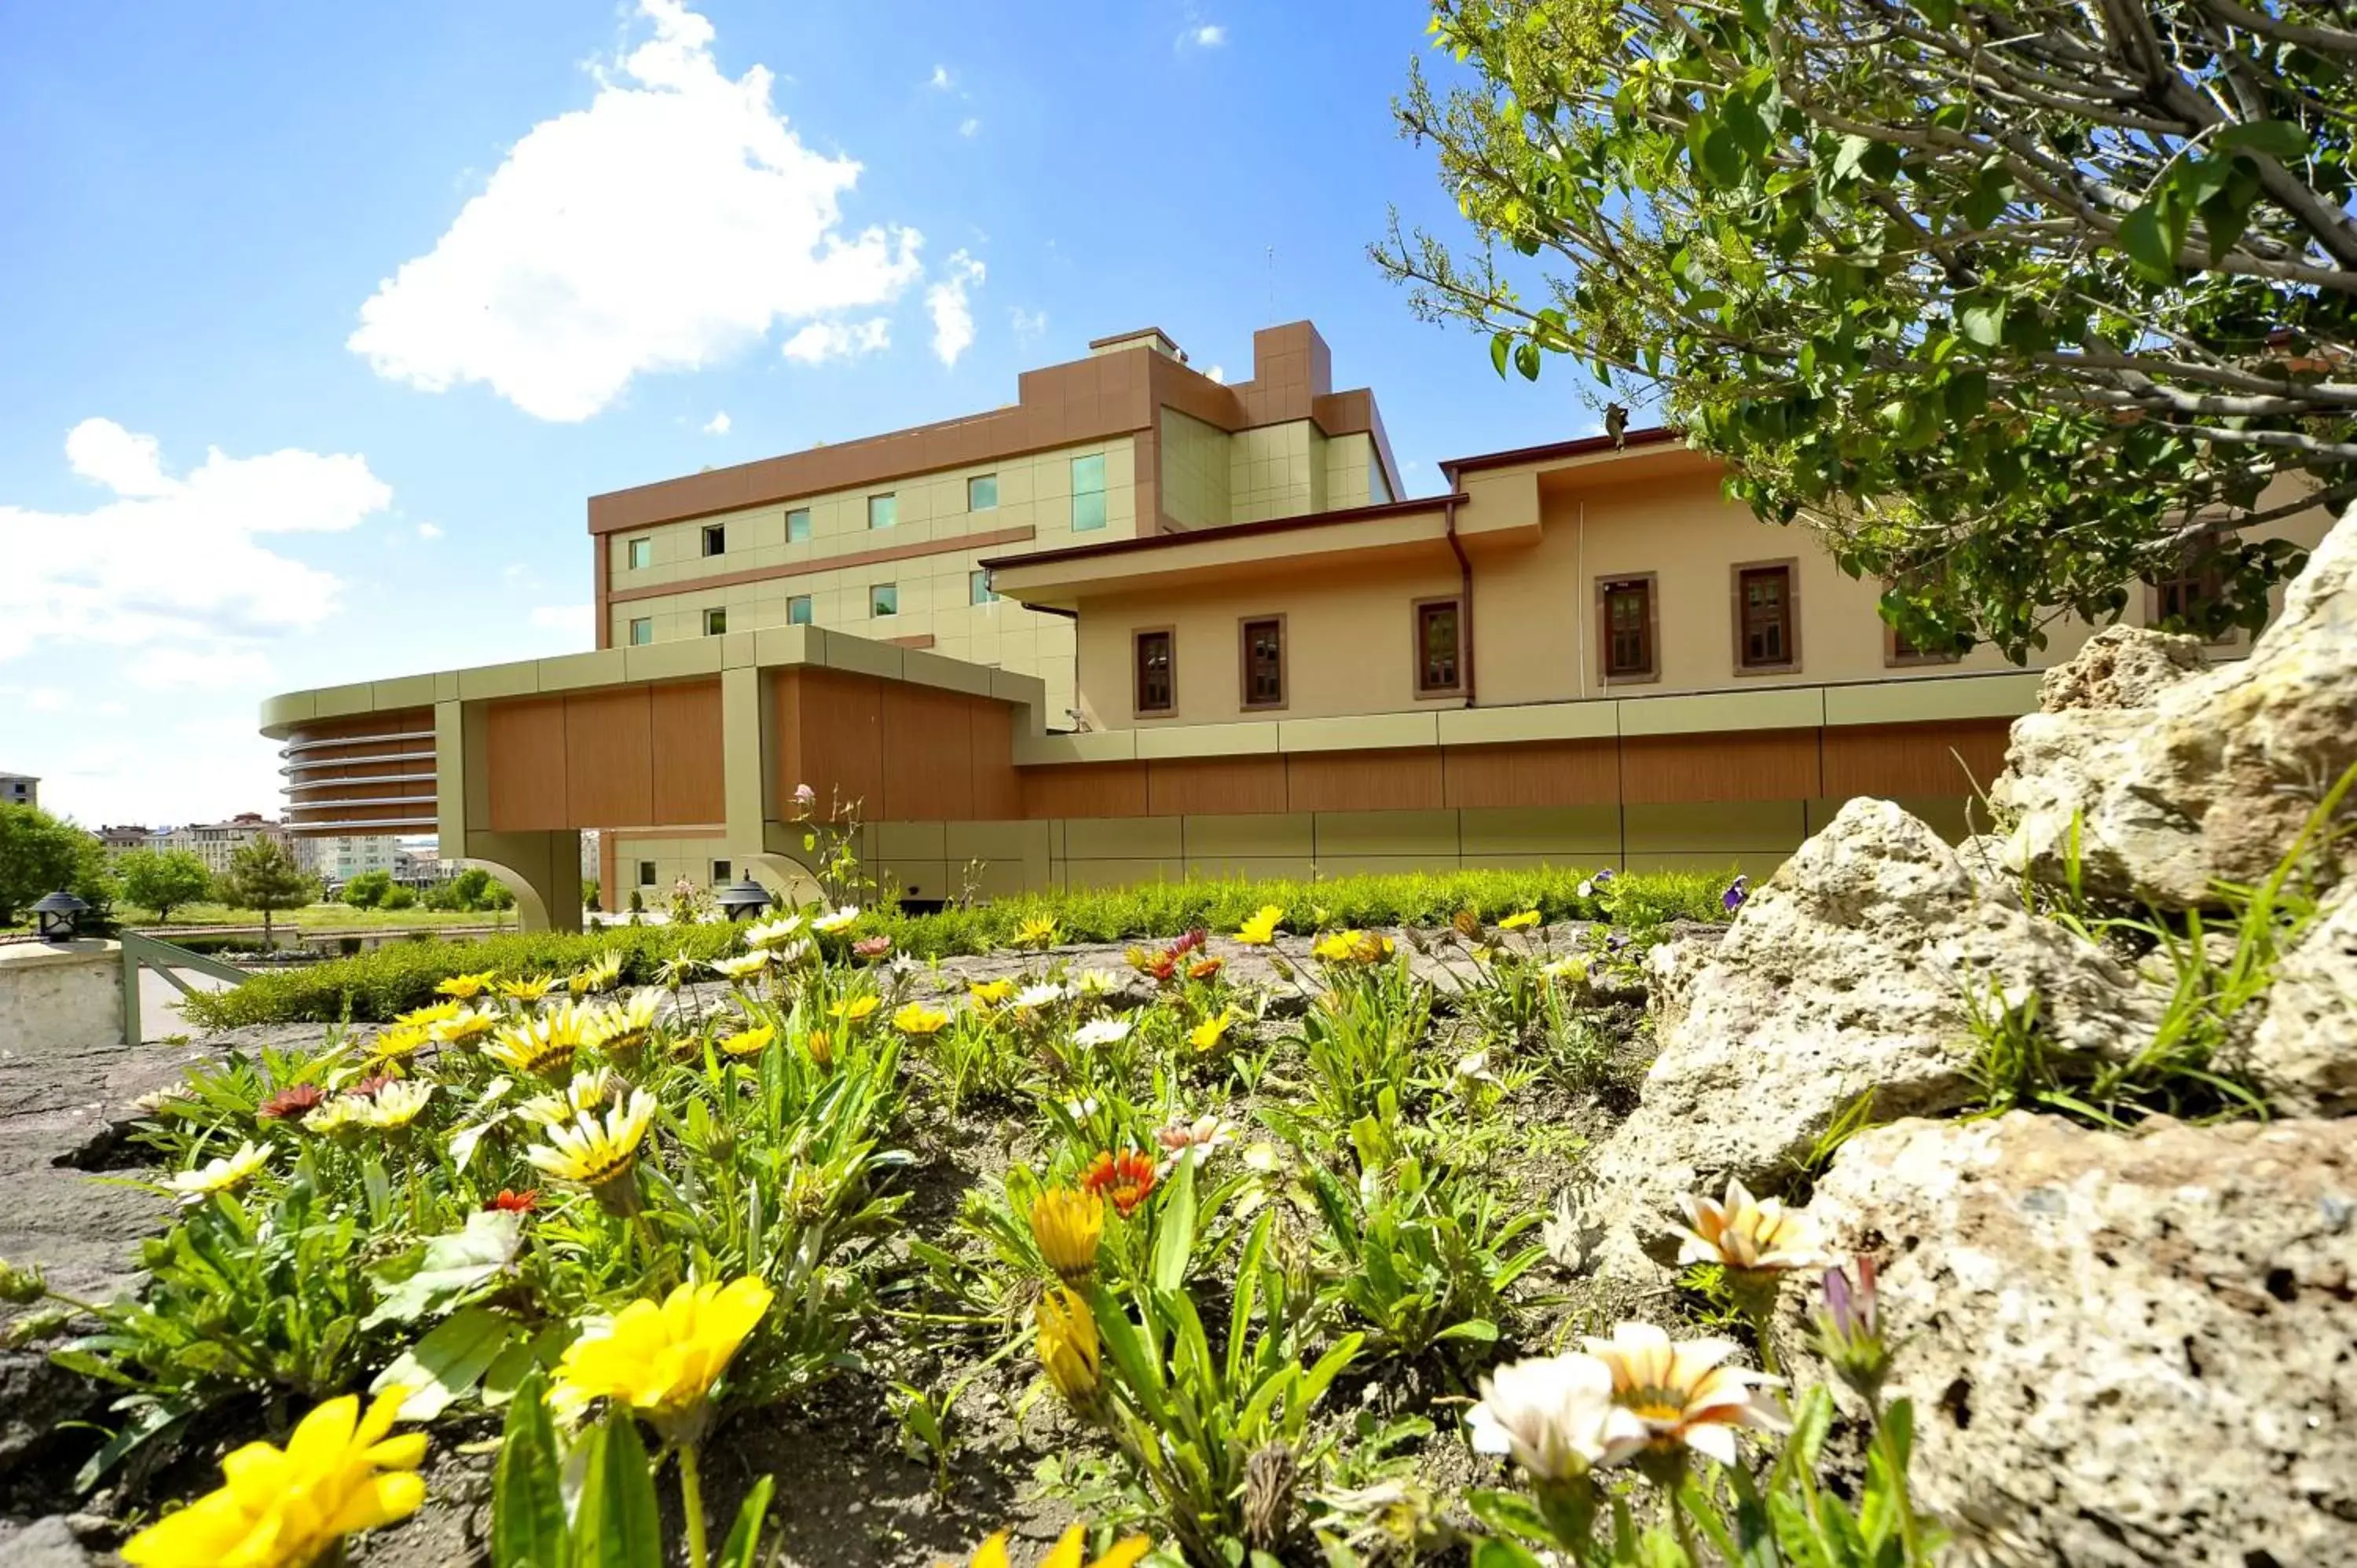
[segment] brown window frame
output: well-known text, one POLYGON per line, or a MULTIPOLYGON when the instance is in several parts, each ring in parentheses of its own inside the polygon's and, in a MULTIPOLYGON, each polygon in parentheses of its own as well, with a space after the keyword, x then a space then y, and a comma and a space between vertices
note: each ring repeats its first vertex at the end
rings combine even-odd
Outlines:
MULTIPOLYGON (((2177 575, 2160 581, 2149 581, 2144 584, 2144 626, 2158 630, 2162 619, 2162 597, 2166 585, 2189 582, 2204 584, 2214 597, 2222 588, 2222 575, 2213 561, 2199 573, 2189 573, 2180 569, 2177 575)), ((2238 628, 2230 628, 2224 635, 2214 638, 2205 638, 2194 633, 2182 634, 2197 637, 2207 647, 2230 647, 2237 641, 2238 628)))
POLYGON ((1282 613, 1238 618, 1239 682, 1239 709, 1247 712, 1271 712, 1284 710, 1289 702, 1289 684, 1287 651, 1288 634, 1287 617, 1282 613), (1274 626, 1276 636, 1276 675, 1277 695, 1273 699, 1254 700, 1252 693, 1251 637, 1254 627, 1274 626))
POLYGON ((1466 623, 1463 595, 1448 595, 1414 600, 1411 607, 1411 653, 1415 693, 1417 698, 1461 697, 1465 692, 1467 655, 1466 623), (1455 681, 1444 685, 1426 682, 1426 616, 1428 610, 1445 606, 1454 613, 1456 625, 1455 681))
POLYGON ((1132 632, 1132 675, 1133 715, 1139 718, 1174 716, 1178 711, 1176 650, 1176 627, 1167 625, 1135 628, 1132 632), (1152 636, 1167 639, 1168 657, 1168 703, 1150 707, 1145 703, 1145 669, 1141 651, 1145 640, 1152 636))
POLYGON ((1737 677, 1795 673, 1802 670, 1801 604, 1798 557, 1791 557, 1738 563, 1730 567, 1733 672, 1737 677), (1783 608, 1784 656, 1780 660, 1753 663, 1748 661, 1748 640, 1746 582, 1750 575, 1781 572, 1783 578, 1783 608))
POLYGON ((1600 575, 1594 579, 1593 596, 1597 627, 1597 665, 1603 686, 1653 683, 1661 681, 1661 617, 1658 573, 1644 572, 1600 575), (1611 669, 1611 627, 1609 618, 1609 592, 1616 587, 1641 584, 1645 590, 1647 667, 1641 672, 1616 673, 1611 669))
POLYGON ((724 555, 727 548, 726 523, 705 524, 701 531, 701 556, 707 559, 724 555))

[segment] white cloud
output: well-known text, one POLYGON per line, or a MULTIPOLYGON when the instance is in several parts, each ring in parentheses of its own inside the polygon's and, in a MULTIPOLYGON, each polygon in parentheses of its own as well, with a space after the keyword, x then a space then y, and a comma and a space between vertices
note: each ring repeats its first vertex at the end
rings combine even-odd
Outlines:
POLYGON ((430 521, 421 521, 416 525, 415 532, 418 539, 431 542, 444 537, 444 531, 439 524, 430 521))
POLYGON ((945 65, 936 64, 926 85, 936 91, 949 91, 952 85, 952 74, 945 65))
POLYGON ((1011 330, 1017 338, 1028 340, 1036 339, 1045 334, 1048 324, 1048 315, 1044 308, 1028 311, 1021 306, 1010 306, 1008 316, 1011 330))
POLYGON ((130 683, 149 691, 200 690, 212 691, 238 685, 257 686, 271 681, 275 670, 270 659, 256 650, 232 648, 206 650, 178 646, 147 649, 125 661, 122 673, 130 683))
POLYGON ((586 639, 594 640, 594 612, 591 605, 582 604, 536 607, 529 612, 529 624, 535 628, 581 634, 586 639))
POLYGON ((702 432, 707 435, 726 435, 732 428, 732 422, 726 410, 716 412, 715 415, 702 426, 702 432))
POLYGON ((29 686, 0 684, 0 696, 15 700, 27 712, 37 714, 53 714, 66 712, 72 704, 72 697, 68 692, 59 687, 45 685, 29 686))
POLYGON ((1227 34, 1223 25, 1207 24, 1192 27, 1182 36, 1182 43, 1206 48, 1221 47, 1226 41, 1227 34))
POLYGON ((533 125, 427 253, 408 262, 365 303, 348 345, 382 376, 433 392, 481 381, 527 413, 547 420, 582 421, 615 403, 638 373, 703 367, 762 338, 776 325, 891 301, 920 276, 919 233, 908 228, 845 230, 840 203, 863 172, 856 159, 812 152, 770 103, 772 72, 758 64, 732 81, 715 63, 713 25, 679 0, 639 0, 654 34, 609 69, 593 68, 598 89, 589 105, 533 125))
POLYGON ((195 654, 212 653, 318 625, 333 611, 341 585, 334 575, 267 548, 267 535, 346 531, 392 505, 392 492, 357 455, 324 455, 294 449, 239 459, 212 448, 202 464, 180 478, 167 475, 156 441, 102 418, 77 424, 65 442, 74 469, 114 489, 114 496, 87 512, 54 513, 0 504, 0 660, 39 646, 89 642, 120 648, 178 647, 195 654))
POLYGON ((926 303, 934 326, 933 351, 945 366, 952 366, 974 340, 975 332, 968 292, 969 286, 979 287, 985 280, 985 267, 963 249, 948 257, 942 276, 927 291, 926 303))
POLYGON ((979 118, 970 116, 962 121, 958 127, 958 133, 963 138, 971 139, 977 135, 982 124, 979 118))
POLYGON ((1225 373, 1222 364, 1214 363, 1202 372, 1208 379, 1217 383, 1224 384, 1225 373))
POLYGON ((889 319, 878 317, 859 323, 812 322, 786 339, 781 350, 785 358, 814 365, 832 359, 856 358, 888 348, 890 340, 889 319))

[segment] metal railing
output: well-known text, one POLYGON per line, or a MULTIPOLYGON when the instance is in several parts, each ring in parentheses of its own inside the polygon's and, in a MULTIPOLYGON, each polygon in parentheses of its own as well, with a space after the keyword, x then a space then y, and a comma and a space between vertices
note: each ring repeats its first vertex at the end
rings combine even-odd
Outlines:
POLYGON ((144 1041, 140 970, 150 969, 184 995, 193 994, 196 988, 175 971, 186 970, 239 985, 252 977, 245 972, 213 958, 124 929, 119 937, 123 963, 123 1004, 125 1044, 136 1046, 144 1041))

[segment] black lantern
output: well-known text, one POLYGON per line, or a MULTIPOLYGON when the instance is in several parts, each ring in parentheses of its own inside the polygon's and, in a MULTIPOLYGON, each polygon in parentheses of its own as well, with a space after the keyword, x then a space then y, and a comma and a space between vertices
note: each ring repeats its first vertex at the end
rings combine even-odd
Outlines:
POLYGON ((39 939, 46 942, 60 942, 73 940, 76 934, 78 918, 90 908, 86 902, 69 891, 60 889, 43 897, 32 906, 39 939))
POLYGON ((715 899, 730 921, 749 920, 768 909, 771 903, 771 895, 748 875, 734 883, 716 889, 715 899))

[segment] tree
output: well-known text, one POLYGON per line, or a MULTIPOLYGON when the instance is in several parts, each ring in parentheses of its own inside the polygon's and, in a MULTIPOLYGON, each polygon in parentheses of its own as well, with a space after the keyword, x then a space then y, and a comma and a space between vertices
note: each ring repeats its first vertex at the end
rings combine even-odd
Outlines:
POLYGON ((303 908, 313 900, 317 891, 313 880, 302 872, 286 848, 276 840, 258 833, 237 847, 218 888, 222 898, 233 908, 256 910, 263 916, 265 949, 274 945, 273 912, 303 908))
POLYGON ((96 839, 78 827, 37 807, 0 803, 0 924, 15 924, 28 907, 48 894, 61 889, 73 892, 102 915, 110 904, 114 889, 102 851, 96 839))
POLYGON ((356 908, 368 909, 378 908, 383 903, 393 885, 390 873, 382 869, 360 872, 345 882, 341 896, 344 902, 356 908))
POLYGON ((1475 80, 1437 94, 1419 70, 1396 111, 1406 132, 1429 142, 1485 249, 1461 259, 1431 235, 1394 232, 1373 252, 1427 317, 1468 320, 1491 334, 1492 362, 1534 378, 1546 353, 1577 355, 1611 392, 1653 401, 1699 445, 1729 459, 1733 490, 1769 521, 1812 524, 1846 570, 1889 583, 1883 613, 1920 646, 1964 646, 1985 638, 2021 659, 2055 616, 2116 617, 2132 581, 2212 570, 2222 588, 2188 630, 2260 624, 2268 586, 2299 564, 2298 551, 2237 532, 2306 507, 2357 498, 2357 224, 2350 211, 2352 127, 2357 124, 2357 28, 2318 0, 1436 0, 1435 32, 1475 80), (1542 258, 1544 299, 1528 298, 1500 247, 1542 258))
POLYGON ((414 890, 406 885, 395 884, 387 890, 379 907, 389 911, 405 910, 414 908, 418 902, 414 890))
POLYGON ((201 859, 187 850, 156 851, 142 849, 126 852, 114 865, 124 897, 132 905, 153 911, 159 922, 168 923, 171 910, 203 900, 211 887, 212 876, 201 859))

